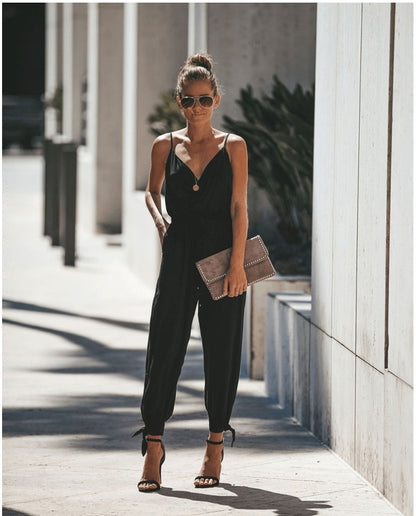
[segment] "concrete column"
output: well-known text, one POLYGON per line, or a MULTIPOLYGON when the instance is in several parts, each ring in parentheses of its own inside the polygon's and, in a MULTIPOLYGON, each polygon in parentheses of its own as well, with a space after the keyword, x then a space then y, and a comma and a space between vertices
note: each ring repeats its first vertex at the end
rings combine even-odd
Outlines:
POLYGON ((58 3, 57 6, 57 54, 58 58, 57 61, 57 79, 58 85, 63 85, 63 7, 64 3, 58 3))
MULTIPOLYGON (((62 86, 63 77, 63 4, 49 3, 46 6, 46 15, 45 62, 45 96, 49 99, 54 96, 57 88, 62 86)), ((55 134, 61 132, 61 125, 58 116, 58 112, 52 108, 47 108, 45 115, 45 137, 49 138, 55 134)))
POLYGON ((207 52, 207 7, 206 3, 188 3, 188 56, 196 52, 207 52))
POLYGON ((63 134, 72 140, 79 142, 81 131, 81 106, 82 84, 83 77, 86 72, 87 64, 87 4, 75 3, 65 3, 63 6, 63 15, 64 19, 63 30, 63 82, 64 86, 63 107, 63 134))
MULTIPOLYGON (((47 99, 53 96, 58 83, 57 71, 58 67, 58 29, 57 25, 58 21, 58 4, 54 3, 49 3, 45 4, 46 14, 45 55, 45 96, 47 99)), ((50 138, 57 132, 56 112, 52 107, 45 110, 45 123, 44 132, 45 138, 50 138)))
POLYGON ((89 9, 88 90, 88 146, 91 151, 93 171, 95 168, 95 231, 105 233, 121 233, 122 132, 123 56, 123 4, 102 3, 88 5, 89 9))
POLYGON ((97 106, 98 74, 98 4, 89 3, 87 7, 88 18, 87 19, 87 85, 86 142, 86 147, 79 155, 78 196, 79 201, 78 204, 79 208, 77 218, 81 227, 91 233, 95 233, 96 229, 96 208, 97 204, 96 193, 97 147, 97 106))
POLYGON ((62 3, 63 11, 63 134, 69 138, 72 138, 73 128, 73 60, 73 3, 62 3))
POLYGON ((129 215, 133 198, 133 193, 135 189, 137 130, 137 121, 136 117, 137 107, 137 46, 138 36, 137 29, 138 3, 126 3, 124 11, 124 29, 123 94, 123 147, 122 174, 123 178, 122 185, 122 216, 123 238, 124 244, 129 250, 129 239, 133 237, 135 229, 135 221, 129 215))
POLYGON ((150 165, 150 153, 152 144, 155 137, 150 131, 147 119, 156 104, 160 102, 160 94, 176 86, 178 72, 186 59, 187 44, 188 10, 187 4, 175 3, 165 4, 138 3, 137 74, 137 148, 136 161, 137 165, 136 180, 136 189, 142 189, 146 188, 150 165), (150 53, 149 49, 150 41, 152 45, 150 53))
MULTIPOLYGON (((177 75, 186 58, 187 44, 188 4, 139 4, 125 4, 124 61, 124 67, 123 140, 123 238, 128 265, 153 292, 160 264, 160 246, 158 234, 145 204, 143 191, 146 187, 150 170, 151 147, 155 137, 150 131, 148 117, 153 111, 156 104, 160 102, 160 94, 176 87, 177 75), (149 52, 150 41, 153 51, 149 52), (143 247, 148 250, 143 254, 143 247)), ((162 210, 165 211, 164 199, 162 195, 162 210)))

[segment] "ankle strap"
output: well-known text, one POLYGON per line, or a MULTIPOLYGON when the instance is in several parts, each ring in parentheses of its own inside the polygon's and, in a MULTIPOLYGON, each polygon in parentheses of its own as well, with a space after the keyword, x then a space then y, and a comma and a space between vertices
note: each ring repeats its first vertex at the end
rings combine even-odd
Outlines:
POLYGON ((218 445, 223 444, 224 441, 222 440, 218 442, 207 439, 206 442, 211 444, 218 445))
POLYGON ((142 434, 142 442, 141 449, 143 457, 146 454, 147 450, 147 441, 152 441, 161 442, 161 439, 149 438, 148 435, 148 431, 145 425, 137 431, 130 437, 134 437, 140 434, 142 434))

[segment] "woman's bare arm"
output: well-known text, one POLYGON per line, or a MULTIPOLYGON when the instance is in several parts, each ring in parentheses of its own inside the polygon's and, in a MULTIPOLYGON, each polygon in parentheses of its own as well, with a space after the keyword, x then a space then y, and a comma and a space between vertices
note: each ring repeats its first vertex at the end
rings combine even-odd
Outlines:
POLYGON ((165 175, 165 169, 166 159, 169 153, 170 147, 170 137, 168 133, 157 137, 153 143, 151 153, 151 166, 147 186, 145 192, 145 202, 150 213, 159 232, 159 237, 162 244, 164 235, 169 223, 163 218, 161 204, 161 191, 165 175))
POLYGON ((246 143, 243 138, 233 135, 231 140, 229 136, 229 153, 233 174, 233 183, 231 205, 230 209, 231 213, 233 230, 233 241, 232 252, 229 269, 224 282, 224 293, 228 292, 229 297, 233 297, 247 290, 247 281, 245 272, 243 266, 248 227, 247 200, 248 168, 248 159, 246 143))

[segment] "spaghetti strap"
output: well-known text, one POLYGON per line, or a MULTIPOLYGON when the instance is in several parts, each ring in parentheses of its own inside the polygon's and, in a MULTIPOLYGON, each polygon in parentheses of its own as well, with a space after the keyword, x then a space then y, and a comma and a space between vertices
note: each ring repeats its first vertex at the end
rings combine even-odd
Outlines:
POLYGON ((229 132, 226 136, 223 146, 223 147, 226 151, 226 145, 228 138, 228 137, 230 133, 229 132))
POLYGON ((173 147, 173 139, 172 132, 170 133, 171 141, 171 146, 169 154, 168 158, 169 157, 170 159, 169 174, 173 167, 174 150, 173 147))

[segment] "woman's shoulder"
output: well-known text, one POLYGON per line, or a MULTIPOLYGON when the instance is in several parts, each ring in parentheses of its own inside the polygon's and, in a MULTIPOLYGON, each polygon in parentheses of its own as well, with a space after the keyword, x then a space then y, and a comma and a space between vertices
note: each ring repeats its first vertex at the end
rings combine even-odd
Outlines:
POLYGON ((175 131, 164 133, 156 137, 153 142, 153 147, 155 147, 162 150, 165 150, 171 146, 173 140, 174 143, 178 138, 182 140, 184 129, 180 129, 175 131))
POLYGON ((152 146, 152 154, 158 156, 162 156, 166 157, 171 149, 171 133, 167 132, 157 136, 154 140, 152 146))
POLYGON ((230 151, 231 152, 242 152, 246 151, 247 147, 245 140, 240 136, 236 134, 232 133, 228 133, 227 140, 227 147, 230 151))
POLYGON ((244 143, 245 145, 245 139, 240 136, 236 134, 232 133, 226 133, 228 136, 228 142, 239 142, 240 144, 244 143))

